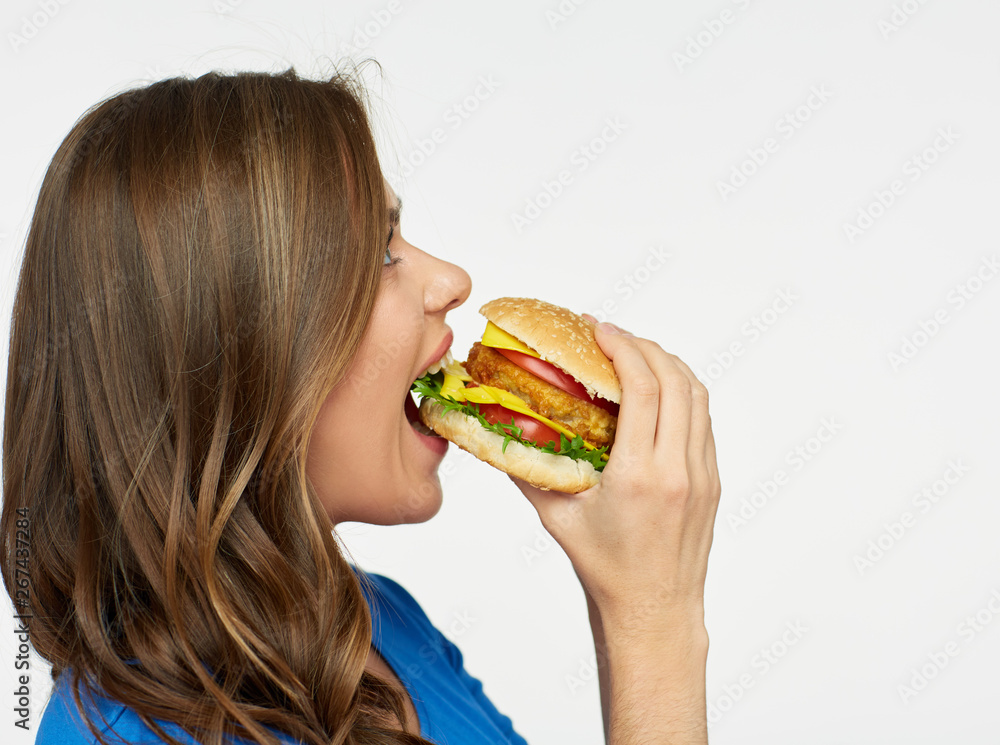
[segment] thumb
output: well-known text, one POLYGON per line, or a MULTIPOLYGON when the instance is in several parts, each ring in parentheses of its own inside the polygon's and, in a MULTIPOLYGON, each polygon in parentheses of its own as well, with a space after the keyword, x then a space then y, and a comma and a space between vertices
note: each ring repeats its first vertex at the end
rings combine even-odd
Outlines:
POLYGON ((559 542, 563 534, 579 519, 583 504, 582 494, 570 494, 553 490, 539 488, 521 479, 508 474, 509 478, 521 491, 537 512, 544 528, 559 542))
POLYGON ((606 322, 601 322, 594 327, 594 334, 596 342, 603 352, 609 359, 614 360, 616 352, 620 349, 623 343, 634 340, 634 335, 613 324, 606 322))
POLYGON ((508 478, 512 481, 534 507, 541 512, 541 508, 549 503, 561 493, 537 487, 515 476, 508 474, 508 478))

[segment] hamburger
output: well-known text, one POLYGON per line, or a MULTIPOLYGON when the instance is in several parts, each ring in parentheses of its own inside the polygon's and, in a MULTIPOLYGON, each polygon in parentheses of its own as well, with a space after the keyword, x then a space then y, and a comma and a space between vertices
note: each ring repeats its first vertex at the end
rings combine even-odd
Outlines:
POLYGON ((479 311, 488 320, 482 339, 474 343, 464 363, 454 361, 450 354, 413 384, 413 392, 420 397, 419 416, 424 425, 478 458, 507 473, 543 489, 576 494, 598 483, 614 442, 622 390, 612 364, 595 341, 594 323, 563 307, 529 298, 500 298, 484 304, 479 311))

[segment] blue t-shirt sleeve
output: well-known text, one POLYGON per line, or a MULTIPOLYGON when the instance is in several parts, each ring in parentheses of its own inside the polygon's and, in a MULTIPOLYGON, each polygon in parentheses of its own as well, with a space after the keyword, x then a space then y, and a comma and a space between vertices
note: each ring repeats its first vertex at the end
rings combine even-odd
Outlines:
MULTIPOLYGON (((61 675, 55 685, 50 699, 44 710, 35 740, 36 745, 93 745, 98 742, 84 722, 84 718, 76 704, 71 689, 70 674, 67 670, 61 675)), ((143 722, 135 711, 100 695, 93 698, 82 692, 84 704, 93 723, 110 743, 126 743, 130 745, 162 745, 165 741, 158 736, 143 722)), ((159 722, 166 732, 181 742, 195 745, 195 740, 174 723, 159 722)))
MULTIPOLYGON (((86 725, 82 714, 73 697, 69 671, 60 675, 53 688, 52 694, 43 712, 36 736, 35 745, 97 745, 98 741, 86 725)), ((109 743, 127 745, 163 745, 167 742, 143 722, 136 711, 118 702, 99 695, 90 698, 81 687, 83 704, 96 727, 109 743)), ((198 745, 198 741, 193 738, 178 725, 171 722, 157 721, 158 725, 169 735, 185 745, 198 745)), ((224 737, 223 742, 232 745, 250 745, 249 741, 240 738, 224 737)), ((293 741, 288 736, 275 732, 281 741, 292 745, 293 741)))

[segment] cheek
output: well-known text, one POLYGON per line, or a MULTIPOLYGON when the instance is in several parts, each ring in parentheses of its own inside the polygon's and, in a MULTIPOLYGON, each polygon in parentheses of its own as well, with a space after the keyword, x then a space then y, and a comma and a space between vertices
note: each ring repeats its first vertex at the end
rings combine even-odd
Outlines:
POLYGON ((343 494, 345 486, 364 482, 366 453, 371 450, 371 443, 367 441, 370 423, 365 423, 360 399, 353 394, 349 383, 339 387, 327 397, 320 410, 312 430, 306 464, 307 474, 325 507, 330 512, 332 495, 343 494))
POLYGON ((307 475, 327 513, 335 523, 349 520, 379 524, 423 521, 434 515, 440 506, 441 492, 436 473, 428 480, 421 458, 422 452, 406 439, 408 425, 404 409, 404 396, 419 355, 420 327, 412 318, 421 315, 400 287, 383 288, 364 339, 343 380, 324 402, 315 423, 307 456, 307 475))
POLYGON ((337 466, 341 463, 350 462, 343 452, 335 436, 338 426, 335 414, 337 410, 335 399, 331 395, 322 406, 312 431, 306 461, 306 474, 331 520, 335 512, 331 497, 338 492, 338 476, 344 472, 337 466))
POLYGON ((388 396, 376 397, 355 394, 349 381, 328 396, 321 408, 313 429, 306 460, 306 473, 323 507, 334 523, 350 520, 381 523, 402 519, 408 501, 421 501, 407 498, 408 486, 398 474, 400 420, 403 416, 402 407, 398 411, 388 396))

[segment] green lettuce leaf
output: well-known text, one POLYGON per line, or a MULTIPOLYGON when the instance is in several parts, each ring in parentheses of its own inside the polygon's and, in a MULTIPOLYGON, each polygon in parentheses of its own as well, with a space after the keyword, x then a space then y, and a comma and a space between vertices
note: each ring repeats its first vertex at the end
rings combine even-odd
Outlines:
POLYGON ((600 456, 609 451, 607 446, 592 450, 587 448, 584 444, 583 438, 578 435, 571 440, 560 432, 560 443, 558 449, 553 442, 541 447, 533 441, 522 439, 522 429, 515 425, 513 419, 508 423, 491 424, 481 415, 477 403, 459 402, 444 397, 441 392, 444 376, 443 372, 426 375, 415 381, 411 390, 421 398, 430 398, 441 404, 445 412, 455 410, 477 419, 484 428, 503 437, 504 441, 502 448, 503 453, 510 441, 516 441, 526 446, 533 447, 544 452, 568 456, 576 460, 588 461, 599 473, 607 463, 600 456))

